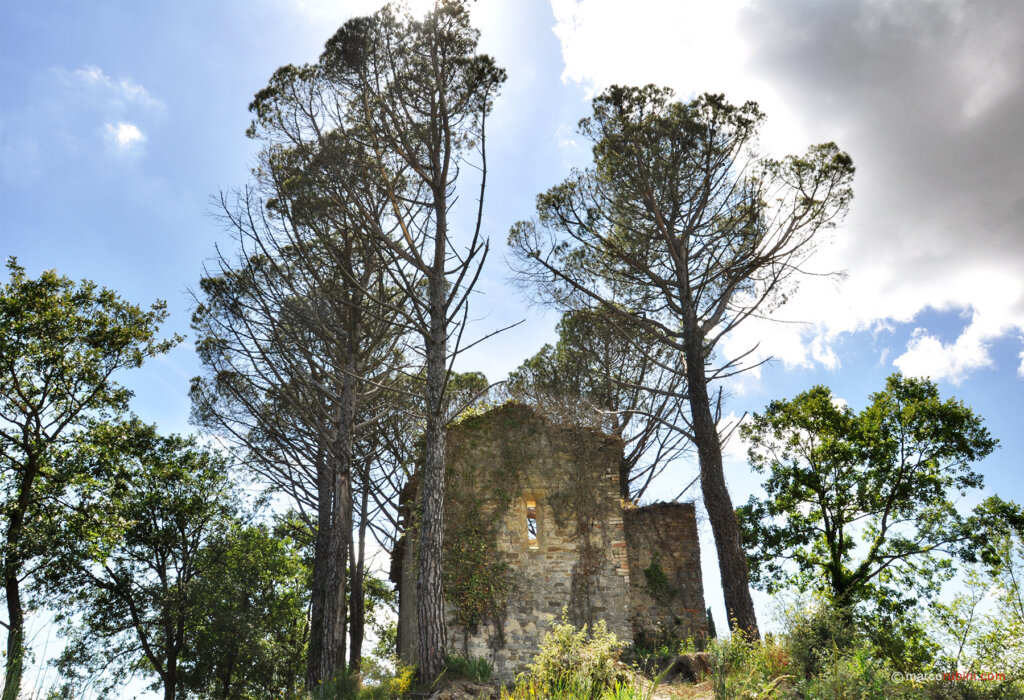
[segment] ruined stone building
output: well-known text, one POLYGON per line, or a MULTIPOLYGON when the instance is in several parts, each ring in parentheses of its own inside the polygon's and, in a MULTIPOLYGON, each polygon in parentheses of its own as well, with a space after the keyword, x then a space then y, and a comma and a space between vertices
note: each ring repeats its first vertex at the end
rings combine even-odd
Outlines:
MULTIPOLYGON (((552 620, 560 618, 564 610, 576 626, 603 620, 619 639, 651 647, 667 640, 707 634, 694 506, 690 503, 660 503, 638 508, 621 502, 618 478, 624 447, 621 439, 588 429, 553 425, 526 406, 510 403, 464 420, 450 430, 444 553, 444 584, 450 651, 492 658, 498 675, 508 679, 533 657, 552 620)), ((396 548, 391 573, 400 593, 398 648, 403 660, 416 662, 416 507, 414 486, 406 491, 406 534, 396 548)))

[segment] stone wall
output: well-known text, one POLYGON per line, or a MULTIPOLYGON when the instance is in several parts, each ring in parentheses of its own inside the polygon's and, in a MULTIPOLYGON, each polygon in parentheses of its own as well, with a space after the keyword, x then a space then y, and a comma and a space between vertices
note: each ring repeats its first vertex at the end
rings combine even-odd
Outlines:
MULTIPOLYGON (((576 627, 602 620, 623 642, 664 630, 698 634, 707 630, 701 585, 699 550, 692 504, 666 504, 623 510, 619 493, 618 474, 623 452, 622 440, 593 430, 552 425, 525 406, 510 403, 463 421, 449 430, 444 565, 448 644, 452 653, 484 656, 493 660, 498 678, 509 679, 532 659, 551 622, 565 612, 576 627), (658 582, 658 570, 666 580, 662 587, 648 585, 648 579, 658 582)), ((416 511, 413 487, 405 497, 406 536, 397 550, 391 576, 400 589, 398 647, 401 658, 415 663, 416 511)))
MULTIPOLYGON (((464 422, 448 435, 454 486, 449 513, 454 517, 465 514, 468 500, 484 504, 483 517, 495 525, 494 542, 497 554, 508 566, 508 593, 502 616, 482 621, 475 629, 449 624, 449 645, 455 652, 492 657, 499 677, 509 677, 531 660, 550 623, 566 610, 571 621, 578 626, 604 619, 609 629, 626 641, 633 637, 626 607, 629 583, 624 527, 619 497, 618 469, 623 447, 621 440, 587 429, 552 426, 525 406, 510 404, 464 422), (535 517, 535 538, 528 532, 528 516, 535 517)), ((452 619, 458 614, 458 601, 446 598, 452 619)))
POLYGON ((656 503, 645 507, 628 509, 624 513, 630 573, 630 616, 635 644, 655 649, 664 643, 688 637, 706 638, 707 623, 702 584, 699 543, 693 503, 656 503))

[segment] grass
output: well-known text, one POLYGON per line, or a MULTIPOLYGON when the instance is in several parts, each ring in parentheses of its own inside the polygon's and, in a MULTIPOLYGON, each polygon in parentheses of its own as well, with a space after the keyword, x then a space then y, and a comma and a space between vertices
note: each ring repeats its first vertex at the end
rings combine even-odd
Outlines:
POLYGON ((493 665, 487 658, 476 656, 451 655, 446 658, 445 665, 446 672, 451 676, 468 679, 481 684, 487 683, 493 672, 493 665))

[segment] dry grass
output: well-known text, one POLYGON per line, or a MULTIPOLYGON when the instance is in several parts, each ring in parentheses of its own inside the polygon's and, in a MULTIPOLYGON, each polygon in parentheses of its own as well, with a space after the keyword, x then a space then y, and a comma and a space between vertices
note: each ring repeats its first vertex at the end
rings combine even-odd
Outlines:
POLYGON ((711 680, 706 680, 699 683, 693 684, 680 681, 660 684, 653 696, 653 700, 713 700, 714 696, 711 680))

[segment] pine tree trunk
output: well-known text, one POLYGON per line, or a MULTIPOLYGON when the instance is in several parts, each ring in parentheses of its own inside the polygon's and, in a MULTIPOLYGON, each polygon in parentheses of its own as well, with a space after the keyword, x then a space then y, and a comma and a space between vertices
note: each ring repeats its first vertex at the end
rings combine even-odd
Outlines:
MULTIPOLYGON (((698 453, 702 493, 715 541, 726 609, 730 629, 742 629, 752 639, 759 639, 758 627, 749 587, 747 560, 735 511, 725 483, 721 447, 708 395, 701 335, 695 331, 687 334, 685 341, 686 370, 688 386, 687 393, 691 413, 692 429, 698 453)), ((693 316, 690 328, 697 329, 696 320, 693 316)))
POLYGON ((365 625, 365 603, 364 599, 365 591, 364 583, 365 573, 365 546, 368 512, 368 492, 369 486, 364 476, 362 491, 360 495, 359 524, 359 531, 357 548, 350 548, 351 589, 350 598, 350 654, 349 668, 352 673, 359 673, 361 666, 361 654, 365 625))
POLYGON ((343 475, 339 473, 337 477, 337 492, 340 496, 336 499, 334 522, 334 555, 336 578, 331 582, 336 592, 335 603, 337 611, 332 638, 333 645, 332 652, 333 673, 331 678, 337 678, 345 672, 348 624, 347 584, 348 550, 351 541, 352 513, 351 481, 347 472, 343 475))
POLYGON ((328 581, 331 512, 334 495, 334 482, 324 462, 327 458, 321 453, 317 466, 317 493, 318 499, 317 530, 314 543, 311 599, 310 608, 310 638, 308 648, 306 678, 307 687, 311 690, 315 688, 325 679, 327 670, 324 658, 328 581))
POLYGON ((446 284, 443 274, 434 274, 429 278, 430 312, 430 333, 425 339, 427 394, 425 449, 417 588, 418 653, 420 681, 425 684, 431 683, 441 671, 446 647, 446 635, 442 575, 442 560, 445 484, 445 427, 443 398, 447 376, 447 340, 443 304, 446 284))
POLYGON ((352 508, 350 469, 352 449, 352 423, 354 416, 354 380, 351 375, 344 375, 339 395, 338 427, 333 445, 322 463, 322 469, 318 476, 318 528, 314 551, 313 586, 311 609, 311 635, 307 667, 307 687, 312 689, 329 680, 339 677, 344 672, 346 641, 346 580, 347 548, 350 537, 352 508))

